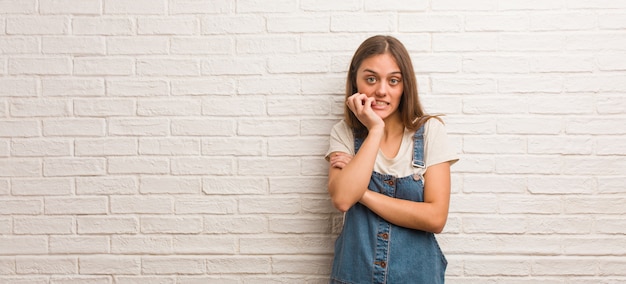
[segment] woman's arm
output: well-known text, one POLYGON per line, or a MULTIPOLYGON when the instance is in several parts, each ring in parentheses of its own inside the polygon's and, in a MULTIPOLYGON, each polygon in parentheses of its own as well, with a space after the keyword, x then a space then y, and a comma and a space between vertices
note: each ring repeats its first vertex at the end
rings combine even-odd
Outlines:
POLYGON ((359 202, 360 202, 381 217, 389 222, 399 226, 431 232, 436 233, 440 233, 443 229, 447 220, 450 197, 450 162, 444 162, 435 165, 429 166, 424 176, 424 202, 417 202, 389 197, 369 190, 365 191, 359 202))
POLYGON ((336 208, 342 212, 345 212, 362 198, 363 195, 367 190, 377 154, 383 134, 382 128, 379 130, 373 129, 368 135, 361 146, 357 154, 353 158, 348 154, 336 152, 330 154, 330 161, 328 186, 328 190, 334 206, 336 208))

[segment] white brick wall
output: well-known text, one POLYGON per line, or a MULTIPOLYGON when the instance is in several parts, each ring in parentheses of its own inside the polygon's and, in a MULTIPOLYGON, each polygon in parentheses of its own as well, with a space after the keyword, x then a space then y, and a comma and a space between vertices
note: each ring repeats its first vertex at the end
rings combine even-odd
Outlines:
POLYGON ((0 283, 327 283, 334 238, 340 229, 340 216, 331 206, 325 190, 327 165, 322 159, 330 128, 341 116, 346 65, 359 42, 379 32, 398 36, 412 53, 423 100, 429 113, 444 113, 452 144, 462 158, 453 168, 453 190, 449 222, 439 240, 449 260, 448 283, 626 283, 626 5, 624 1, 454 0, 339 1, 321 0, 280 1, 230 0, 0 0, 0 283))

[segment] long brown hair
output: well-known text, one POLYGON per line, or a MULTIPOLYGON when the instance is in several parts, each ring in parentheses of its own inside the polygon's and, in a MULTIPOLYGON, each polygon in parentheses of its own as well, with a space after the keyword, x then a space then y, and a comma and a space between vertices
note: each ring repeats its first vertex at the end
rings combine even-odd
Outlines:
MULTIPOLYGON (((352 58, 349 69, 346 82, 346 99, 350 96, 357 92, 356 81, 356 77, 358 69, 363 61, 372 56, 388 53, 394 58, 401 71, 402 76, 403 92, 398 109, 401 116, 402 122, 407 129, 414 131, 420 128, 427 120, 436 116, 427 115, 423 109, 418 96, 417 85, 417 81, 409 53, 401 42, 394 37, 390 36, 377 35, 366 39, 358 48, 352 58)), ((355 132, 358 137, 363 137, 367 135, 367 128, 361 123, 350 109, 344 105, 344 118, 346 122, 355 132)))

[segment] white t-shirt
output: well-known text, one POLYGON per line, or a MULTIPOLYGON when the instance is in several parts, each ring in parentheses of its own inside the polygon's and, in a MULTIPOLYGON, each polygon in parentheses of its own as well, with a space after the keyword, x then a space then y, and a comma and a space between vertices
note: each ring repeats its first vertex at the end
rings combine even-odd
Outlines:
MULTIPOLYGON (((395 157, 386 157, 380 149, 379 149, 374 166, 374 171, 384 174, 392 175, 396 177, 403 177, 416 174, 422 177, 429 166, 444 162, 449 162, 452 164, 459 160, 457 154, 453 152, 449 146, 447 134, 444 125, 438 120, 433 118, 428 120, 424 126, 424 160, 425 168, 412 167, 413 151, 413 139, 415 132, 405 128, 399 151, 395 157)), ((341 152, 355 155, 354 136, 351 128, 343 120, 334 125, 331 131, 330 138, 330 146, 325 158, 328 160, 331 153, 336 152, 341 152)))

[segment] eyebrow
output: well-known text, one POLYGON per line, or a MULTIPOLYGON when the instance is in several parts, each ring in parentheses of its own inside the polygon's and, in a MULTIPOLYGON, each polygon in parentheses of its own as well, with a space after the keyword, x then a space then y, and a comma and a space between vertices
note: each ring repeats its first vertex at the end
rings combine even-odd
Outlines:
MULTIPOLYGON (((362 70, 365 72, 369 72, 377 75, 378 73, 370 69, 366 69, 362 70)), ((395 71, 393 72, 388 73, 391 74, 398 74, 402 75, 402 72, 400 71, 395 71)))

